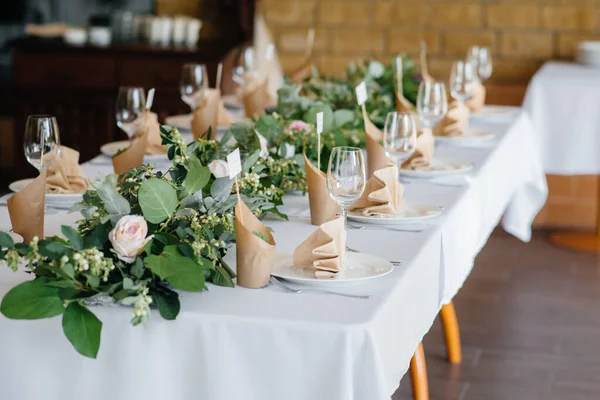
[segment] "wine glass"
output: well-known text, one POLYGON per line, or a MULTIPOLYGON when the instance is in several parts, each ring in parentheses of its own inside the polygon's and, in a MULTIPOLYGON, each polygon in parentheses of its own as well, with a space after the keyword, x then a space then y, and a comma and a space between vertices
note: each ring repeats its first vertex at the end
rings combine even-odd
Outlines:
POLYGON ((205 91, 209 86, 207 69, 205 65, 201 64, 188 64, 183 65, 182 76, 180 82, 180 90, 181 98, 192 110, 201 105, 205 95, 205 91))
POLYGON ((243 86, 247 81, 250 76, 257 74, 258 66, 255 49, 252 47, 247 47, 240 49, 237 55, 234 59, 234 64, 232 72, 232 77, 235 82, 243 86))
POLYGON ((126 133, 131 141, 135 133, 143 129, 145 122, 145 93, 143 88, 124 86, 119 88, 119 91, 115 107, 116 113, 116 119, 118 127, 126 133))
MULTIPOLYGON (((327 186, 329 195, 336 203, 342 207, 343 230, 346 230, 348 208, 361 197, 365 189, 366 181, 366 175, 362 149, 354 147, 341 146, 339 147, 334 147, 330 156, 327 174, 327 186)), ((342 248, 346 249, 346 242, 342 248)))
POLYGON ((431 129, 444 118, 448 110, 448 101, 445 87, 442 82, 427 80, 420 83, 417 100, 417 113, 420 120, 427 129, 431 129))
POLYGON ((482 83, 491 77, 493 70, 493 66, 491 50, 487 47, 483 47, 479 49, 477 70, 477 74, 482 83))
POLYGON ((450 88, 451 96, 458 101, 463 102, 469 100, 472 96, 470 90, 472 83, 476 81, 474 67, 472 63, 460 60, 454 62, 452 66, 450 78, 450 88))
MULTIPOLYGON (((41 172, 45 170, 56 161, 60 154, 60 140, 57 122, 55 117, 50 115, 32 115, 27 118, 24 140, 24 153, 27 160, 30 164, 41 172)), ((49 214, 58 212, 45 206, 45 212, 49 214)))
POLYGON ((383 146, 387 157, 395 164, 399 166, 413 154, 416 150, 417 130, 416 122, 412 113, 406 112, 391 112, 387 114, 383 134, 383 146))

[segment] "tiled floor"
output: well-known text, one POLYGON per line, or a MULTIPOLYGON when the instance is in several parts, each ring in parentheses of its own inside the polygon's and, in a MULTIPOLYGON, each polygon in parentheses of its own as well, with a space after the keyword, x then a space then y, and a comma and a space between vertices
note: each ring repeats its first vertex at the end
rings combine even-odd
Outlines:
MULTIPOLYGON (((454 367, 446 362, 442 331, 438 320, 424 339, 431 400, 600 400, 600 257, 594 254, 577 253, 552 247, 549 243, 545 232, 537 231, 531 243, 525 244, 498 229, 476 260, 474 271, 454 301, 460 325, 463 345, 463 363, 454 367)), ((397 400, 412 399, 410 378, 406 375, 393 399, 397 400)))

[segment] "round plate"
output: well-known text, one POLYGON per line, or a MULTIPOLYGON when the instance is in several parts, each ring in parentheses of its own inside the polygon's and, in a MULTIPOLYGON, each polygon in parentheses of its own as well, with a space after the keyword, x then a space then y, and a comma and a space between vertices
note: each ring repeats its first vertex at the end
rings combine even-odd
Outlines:
POLYGON ((393 215, 369 216, 365 216, 361 213, 356 211, 351 211, 347 214, 349 220, 367 224, 382 225, 395 225, 413 223, 417 223, 427 219, 434 218, 440 215, 442 211, 439 207, 427 204, 404 201, 404 208, 405 212, 404 215, 393 215))
POLYGON ((314 269, 308 266, 304 267, 293 265, 293 254, 276 254, 275 261, 275 265, 272 272, 273 276, 295 283, 311 286, 317 286, 321 287, 353 284, 362 282, 389 274, 393 269, 392 264, 388 261, 378 257, 366 254, 347 252, 345 270, 338 274, 336 277, 328 279, 317 279, 314 275, 314 269))
POLYGON ((225 107, 232 110, 238 110, 243 109, 243 105, 238 96, 234 95, 224 95, 223 97, 222 95, 222 100, 225 107))
POLYGON ((479 143, 488 141, 495 138, 495 133, 485 130, 469 130, 468 135, 458 136, 435 136, 435 141, 442 143, 463 144, 467 145, 479 143))
POLYGON ((176 128, 181 132, 191 132, 191 123, 193 116, 192 114, 185 114, 181 115, 170 116, 165 118, 165 124, 172 126, 176 128))
POLYGON ((510 106, 486 105, 477 113, 471 115, 471 117, 476 118, 480 118, 488 120, 503 120, 514 117, 520 110, 520 107, 510 106))
POLYGON ((400 175, 408 177, 421 178, 428 178, 465 173, 473 169, 472 164, 467 164, 456 161, 455 160, 439 158, 434 158, 432 161, 432 169, 430 170, 418 171, 401 168, 399 170, 400 175))
MULTIPOLYGON (((45 201, 46 205, 50 207, 61 208, 70 208, 74 204, 78 202, 82 201, 82 194, 68 194, 50 193, 46 193, 45 197, 45 201)), ((32 179, 22 179, 9 184, 9 189, 14 192, 18 192, 34 180, 32 179)))
MULTIPOLYGON (((113 157, 119 150, 123 149, 128 148, 131 142, 125 139, 124 141, 120 141, 107 143, 101 146, 100 152, 106 156, 113 157)), ((153 161, 166 160, 168 155, 165 153, 163 154, 158 154, 150 155, 146 154, 144 157, 145 160, 153 161)))

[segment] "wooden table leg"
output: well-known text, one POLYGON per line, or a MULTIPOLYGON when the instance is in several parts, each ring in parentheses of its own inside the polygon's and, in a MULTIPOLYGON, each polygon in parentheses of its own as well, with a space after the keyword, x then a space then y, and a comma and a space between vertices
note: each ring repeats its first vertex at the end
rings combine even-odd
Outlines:
POLYGON ((413 400, 429 400, 427 375, 423 344, 420 342, 410 362, 410 369, 413 391, 413 400))
POLYGON ((451 364, 459 364, 462 359, 462 353, 459 327, 453 302, 447 304, 442 306, 440 314, 443 327, 446 344, 448 360, 451 364))

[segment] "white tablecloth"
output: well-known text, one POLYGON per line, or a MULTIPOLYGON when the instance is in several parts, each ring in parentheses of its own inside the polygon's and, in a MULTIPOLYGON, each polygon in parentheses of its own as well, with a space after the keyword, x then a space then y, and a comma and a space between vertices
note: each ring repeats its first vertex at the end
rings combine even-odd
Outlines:
POLYGON ((600 70, 578 64, 559 62, 548 62, 535 74, 529 85, 524 103, 524 107, 530 115, 536 134, 536 141, 540 151, 545 172, 549 174, 563 175, 600 174, 600 89, 600 70))
MULTIPOLYGON (((529 240, 531 221, 545 200, 547 192, 541 164, 536 156, 531 125, 525 113, 510 123, 488 125, 498 136, 494 144, 484 148, 438 147, 437 155, 473 162, 475 167, 464 186, 439 186, 428 183, 406 185, 406 199, 444 206, 444 216, 422 227, 423 233, 393 232, 373 229, 348 231, 349 246, 387 259, 403 261, 403 265, 385 277, 363 284, 338 289, 350 293, 371 294, 373 299, 363 300, 324 295, 283 293, 272 287, 253 290, 237 287, 233 289, 213 286, 205 294, 181 294, 182 310, 176 321, 165 321, 154 311, 148 328, 128 326, 131 310, 123 307, 95 308, 95 312, 103 322, 102 342, 98 360, 86 359, 75 352, 63 335, 59 318, 37 321, 13 321, 0 316, 0 399, 81 399, 92 400, 144 398, 151 399, 271 400, 338 399, 389 399, 407 369, 414 350, 430 327, 442 304, 450 300, 459 289, 471 270, 474 258, 503 213, 505 229, 523 240, 529 240)), ((273 229, 278 251, 290 252, 315 229, 306 218, 292 217, 290 222, 267 221, 273 229)), ((47 215, 47 234, 59 233, 59 224, 75 222, 77 215, 47 215)), ((0 296, 26 276, 0 269, 0 296)), ((295 215, 306 215, 307 198, 289 197, 283 210, 295 215)), ((84 167, 90 176, 111 171, 106 159, 98 158, 84 167)), ((0 229, 9 224, 6 207, 0 207, 0 229)))

